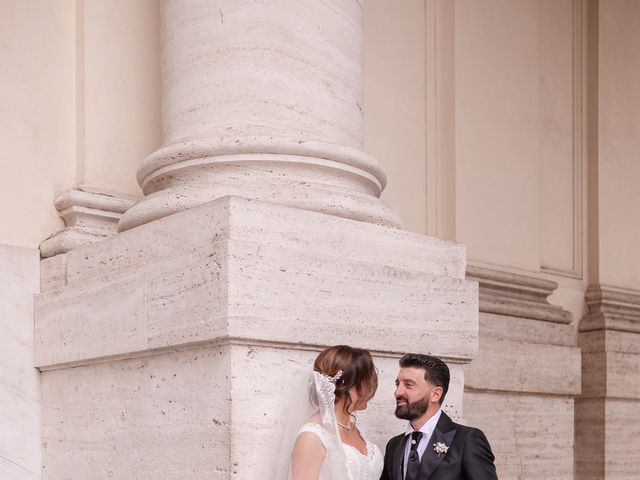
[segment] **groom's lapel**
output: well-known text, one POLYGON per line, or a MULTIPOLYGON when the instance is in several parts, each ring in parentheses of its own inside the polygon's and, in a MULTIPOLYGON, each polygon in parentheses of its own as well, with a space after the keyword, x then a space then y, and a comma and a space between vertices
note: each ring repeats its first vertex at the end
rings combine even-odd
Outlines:
POLYGON ((433 473, 446 455, 445 453, 439 455, 436 453, 434 445, 439 442, 449 447, 451 446, 457 431, 451 420, 443 411, 431 437, 422 458, 419 479, 427 480, 433 473))
POLYGON ((404 435, 399 438, 398 444, 395 449, 393 455, 392 466, 392 470, 393 480, 402 480, 404 472, 403 471, 403 462, 405 447, 406 436, 404 435))

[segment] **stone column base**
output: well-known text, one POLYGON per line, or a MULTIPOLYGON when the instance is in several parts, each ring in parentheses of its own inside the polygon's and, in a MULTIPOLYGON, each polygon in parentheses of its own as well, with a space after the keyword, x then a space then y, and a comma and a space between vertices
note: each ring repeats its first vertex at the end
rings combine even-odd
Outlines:
POLYGON ((363 416, 362 424, 372 440, 382 445, 402 428, 394 416, 393 381, 397 372, 397 356, 410 350, 440 355, 452 364, 453 380, 446 410, 460 417, 464 379, 461 364, 470 361, 477 349, 478 313, 477 283, 465 280, 465 246, 385 227, 230 196, 136 228, 104 241, 43 261, 43 293, 36 298, 36 363, 43 372, 43 479, 135 478, 140 479, 272 479, 287 413, 286 408, 291 386, 286 372, 301 362, 309 364, 319 350, 328 345, 345 343, 373 350, 380 373, 380 391, 363 416))

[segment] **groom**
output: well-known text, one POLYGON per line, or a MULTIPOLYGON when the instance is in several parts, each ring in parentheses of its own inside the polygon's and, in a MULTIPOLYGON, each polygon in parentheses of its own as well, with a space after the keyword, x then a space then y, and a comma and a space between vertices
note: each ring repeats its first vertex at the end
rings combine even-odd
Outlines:
POLYGON ((450 378, 449 367, 441 360, 432 356, 417 354, 408 354, 400 359, 400 371, 397 377, 395 390, 396 406, 395 415, 410 422, 405 433, 391 439, 387 444, 381 480, 497 480, 493 454, 485 435, 479 429, 456 424, 440 409, 448 389, 450 378))

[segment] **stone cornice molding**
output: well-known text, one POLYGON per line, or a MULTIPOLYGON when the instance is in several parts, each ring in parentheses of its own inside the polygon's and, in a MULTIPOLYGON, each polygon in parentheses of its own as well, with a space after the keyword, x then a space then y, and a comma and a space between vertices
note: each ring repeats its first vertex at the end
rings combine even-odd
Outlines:
POLYGON ((40 244, 40 253, 42 258, 48 258, 71 250, 80 246, 99 241, 117 234, 117 224, 123 213, 135 203, 135 199, 118 197, 101 193, 97 193, 80 190, 72 190, 61 193, 55 200, 54 204, 65 224, 65 228, 56 232, 40 244))
POLYGON ((588 312, 580 322, 580 331, 584 332, 600 330, 610 330, 640 333, 640 291, 629 290, 601 285, 592 285, 586 291, 585 298, 588 308, 588 312))
POLYGON ((535 277, 469 265, 467 269, 467 278, 479 281, 479 308, 481 312, 567 324, 572 322, 572 313, 562 309, 562 307, 550 304, 546 298, 559 286, 556 282, 535 277))

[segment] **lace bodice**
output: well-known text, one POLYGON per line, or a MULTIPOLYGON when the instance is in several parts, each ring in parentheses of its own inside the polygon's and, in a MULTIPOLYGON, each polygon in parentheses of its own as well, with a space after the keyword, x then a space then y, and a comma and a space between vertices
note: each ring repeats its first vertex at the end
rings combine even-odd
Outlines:
POLYGON ((306 423, 300 429, 299 433, 306 432, 310 432, 318 436, 322 442, 327 452, 325 459, 322 464, 320 473, 319 480, 379 480, 383 467, 383 457, 378 447, 364 438, 366 443, 367 455, 363 455, 359 450, 352 446, 336 440, 335 436, 329 434, 321 425, 313 423, 306 423), (348 479, 336 478, 337 472, 345 471, 345 460, 348 479))

